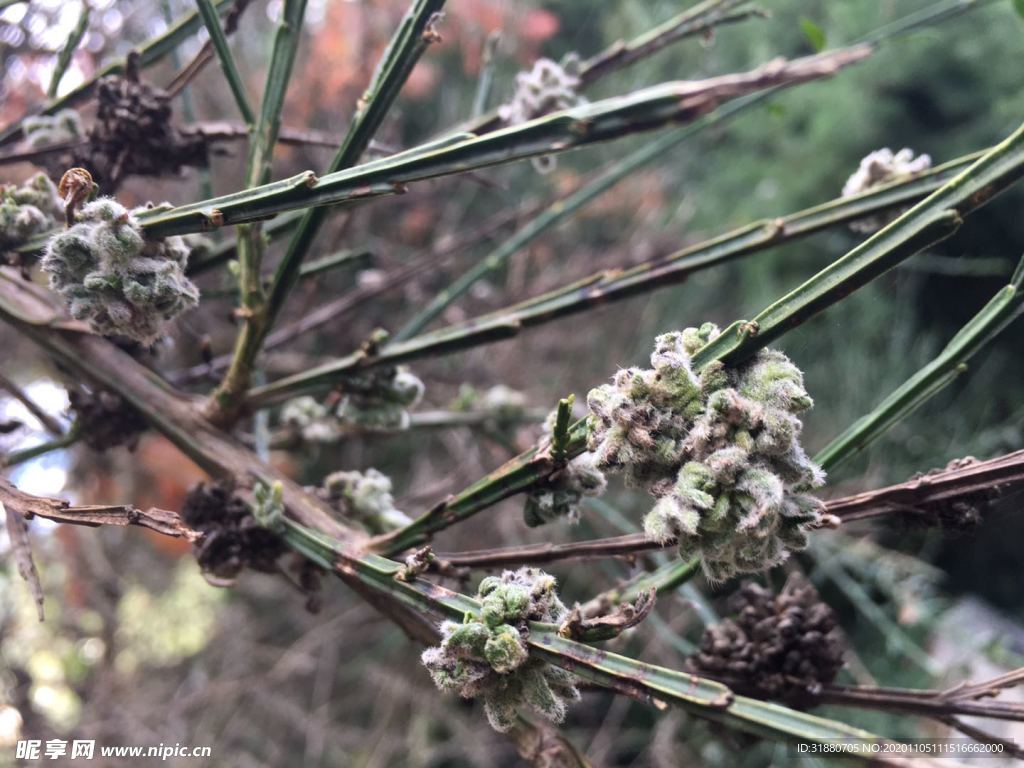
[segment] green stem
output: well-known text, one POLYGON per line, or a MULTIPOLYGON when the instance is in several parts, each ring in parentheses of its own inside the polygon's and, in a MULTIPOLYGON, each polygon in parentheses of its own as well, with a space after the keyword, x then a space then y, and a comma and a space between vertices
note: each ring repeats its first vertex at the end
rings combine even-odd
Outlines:
POLYGON ((212 0, 196 0, 198 10, 209 33, 211 42, 220 62, 222 69, 240 113, 247 124, 251 127, 256 124, 256 117, 249 103, 241 77, 239 73, 212 0))
POLYGON ((693 363, 698 369, 715 360, 734 366, 784 334, 918 252, 953 235, 959 228, 964 218, 1016 182, 1024 173, 1024 124, 1011 135, 942 187, 843 257, 755 316, 752 321, 737 321, 694 355, 693 363))
MULTIPOLYGON (((582 679, 658 706, 670 703, 698 716, 738 730, 785 741, 827 742, 841 739, 874 744, 880 741, 879 737, 844 724, 788 709, 782 706, 734 695, 727 686, 700 677, 641 662, 562 637, 556 625, 531 622, 526 640, 532 654, 571 671, 582 679)), ((290 546, 320 565, 349 579, 356 579, 371 590, 420 613, 425 612, 459 621, 467 615, 479 615, 480 605, 476 600, 417 578, 406 581, 395 578, 405 570, 401 563, 373 555, 353 556, 329 538, 284 518, 282 534, 290 546)))
POLYGON ((991 341, 1021 314, 1024 301, 1024 258, 1021 259, 1010 283, 1002 289, 955 335, 938 356, 896 389, 875 408, 831 441, 814 459, 825 469, 830 471, 846 460, 852 458, 896 423, 911 414, 926 401, 968 370, 967 361, 991 341))
MULTIPOLYGON (((784 64, 778 62, 747 73, 718 77, 702 81, 666 83, 623 96, 606 99, 548 115, 514 127, 481 136, 458 134, 436 141, 428 152, 419 147, 397 155, 319 177, 308 171, 286 179, 196 203, 139 215, 141 224, 151 238, 200 231, 219 226, 259 220, 284 211, 353 202, 404 191, 407 183, 457 174, 537 156, 555 153, 679 122, 692 122, 725 102, 756 91, 820 79, 869 56, 872 48, 861 46, 795 60, 784 64)), ((281 266, 279 283, 286 286, 288 273, 297 272, 296 255, 281 266)))
MULTIPOLYGON (((754 16, 763 16, 763 12, 757 9, 729 10, 747 0, 707 0, 686 10, 628 42, 619 40, 581 64, 580 71, 581 88, 585 89, 604 77, 642 60, 673 43, 698 35, 706 34, 717 26, 742 21, 754 16)), ((472 120, 460 126, 460 130, 480 134, 503 126, 496 109, 474 115, 472 120)))
POLYGON ((896 183, 855 197, 838 199, 782 217, 763 219, 712 239, 689 246, 666 257, 641 264, 624 271, 600 272, 564 287, 496 312, 453 326, 389 345, 375 357, 350 355, 250 391, 249 403, 255 407, 266 407, 295 395, 325 389, 364 367, 397 363, 454 352, 514 336, 524 329, 683 281, 695 272, 817 233, 828 228, 907 205, 931 193, 983 154, 976 153, 952 161, 914 179, 896 183))
POLYGON ((9 453, 4 457, 0 457, 0 467, 7 468, 21 464, 56 450, 60 450, 74 445, 83 435, 77 421, 65 434, 57 438, 23 449, 9 453))
MULTIPOLYGON (((221 383, 210 397, 210 417, 216 421, 231 421, 238 417, 241 398, 250 383, 256 354, 250 354, 255 340, 262 339, 267 327, 266 302, 261 274, 262 260, 265 245, 259 224, 250 224, 238 229, 237 247, 241 306, 245 314, 244 321, 236 339, 232 361, 221 383)), ((280 127, 285 96, 300 41, 307 0, 285 0, 274 39, 260 112, 250 140, 246 179, 246 186, 251 188, 267 182, 270 176, 272 156, 280 127)))
MULTIPOLYGON (((312 175, 301 175, 299 184, 283 187, 286 195, 307 191, 358 162, 422 53, 434 38, 431 26, 445 0, 415 0, 398 28, 382 58, 345 137, 330 165, 327 176, 317 182, 312 175)), ((267 335, 301 273, 301 264, 327 216, 327 209, 309 209, 298 223, 265 297, 260 286, 258 307, 240 333, 235 348, 232 362, 222 386, 215 395, 214 408, 237 408, 241 394, 248 385, 252 367, 267 335)), ((257 280, 240 259, 243 280, 257 280)), ((262 188, 279 189, 279 182, 262 188)), ((222 204, 218 209, 222 214, 226 211, 222 204)), ((246 197, 243 192, 231 197, 246 197)), ((217 208, 217 200, 209 201, 217 208)), ((240 231, 240 243, 244 240, 240 231)))
POLYGON ((75 52, 83 39, 88 28, 91 10, 88 3, 84 1, 81 12, 76 24, 58 55, 54 71, 47 90, 47 97, 52 100, 56 97, 60 83, 66 73, 75 52))
POLYGON ((498 30, 494 30, 488 36, 484 44, 482 55, 481 69, 474 97, 472 109, 472 116, 475 120, 486 112, 493 88, 495 70, 497 63, 497 49, 502 37, 498 30))
POLYGON ((429 303, 392 336, 392 342, 403 341, 418 333, 480 280, 504 266, 511 257, 547 231, 570 217, 583 207, 643 166, 664 157, 665 153, 692 136, 710 127, 721 123, 748 108, 764 101, 771 91, 739 99, 681 129, 666 134, 647 144, 637 151, 610 166, 603 172, 568 196, 559 200, 530 221, 434 297, 429 303))

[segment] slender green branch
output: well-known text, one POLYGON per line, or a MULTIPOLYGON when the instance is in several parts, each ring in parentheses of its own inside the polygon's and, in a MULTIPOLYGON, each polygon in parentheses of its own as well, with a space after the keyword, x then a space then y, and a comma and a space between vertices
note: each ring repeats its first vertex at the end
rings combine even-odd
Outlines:
POLYGON ((220 62, 222 69, 239 111, 246 123, 250 126, 255 126, 256 118, 248 99, 241 77, 239 73, 212 0, 196 0, 197 7, 210 36, 211 42, 220 62))
MULTIPOLYGON (((660 707, 667 703, 678 706, 695 715, 741 731, 780 740, 822 742, 840 740, 876 744, 885 740, 844 724, 735 694, 726 686, 700 677, 641 662, 562 637, 558 626, 532 622, 526 640, 533 654, 570 671, 587 681, 660 707)), ((286 519, 282 521, 284 538, 293 548, 320 565, 348 579, 356 579, 368 588, 412 609, 460 621, 467 615, 479 615, 480 605, 476 600, 417 578, 406 580, 395 578, 405 570, 403 564, 374 555, 354 556, 327 537, 286 519)))
MULTIPOLYGON (((223 382, 212 399, 213 416, 230 420, 236 416, 242 393, 248 387, 253 366, 268 333, 301 272, 301 263, 327 215, 326 209, 309 210, 299 222, 265 296, 258 275, 259 259, 245 259, 245 254, 258 248, 254 234, 245 227, 239 231, 241 281, 248 298, 244 305, 250 314, 237 339, 231 364, 223 382)), ((445 0, 415 0, 384 54, 367 91, 361 100, 355 117, 329 168, 329 176, 358 162, 419 57, 436 35, 431 26, 445 0)), ((266 127, 270 119, 279 117, 280 101, 276 105, 277 113, 269 112, 271 86, 282 99, 288 74, 275 78, 272 64, 260 124, 266 127)), ((294 54, 294 35, 283 44, 289 44, 288 69, 294 54)), ((258 178, 250 177, 251 188, 267 180, 262 175, 258 178)), ((216 219, 223 219, 226 211, 221 206, 216 219)), ((278 128, 275 123, 273 136, 268 137, 271 147, 278 128)), ((309 177, 292 190, 305 188, 309 177)), ((251 160, 260 161, 259 148, 251 160)))
POLYGON ((551 458, 557 463, 563 463, 567 460, 567 456, 570 440, 570 426, 573 406, 575 401, 575 395, 570 394, 567 398, 561 399, 558 404, 551 439, 551 458))
POLYGON ((620 40, 584 62, 581 67, 580 80, 584 86, 592 84, 606 75, 644 59, 676 42, 693 36, 705 34, 719 25, 740 21, 756 16, 765 16, 765 12, 751 6, 734 10, 739 6, 749 5, 749 0, 706 0, 686 10, 628 42, 620 40))
POLYGON ((788 331, 918 252, 953 235, 959 228, 964 218, 1020 179, 1024 172, 1024 124, 1011 135, 942 187, 843 257, 767 308, 749 321, 738 321, 723 331, 721 335, 696 353, 693 364, 699 368, 717 359, 731 366, 740 362, 788 331))
POLYGON ((564 151, 677 122, 691 122, 725 102, 752 92, 824 78, 870 55, 871 47, 859 46, 786 62, 778 61, 747 73, 723 76, 701 81, 668 83, 558 112, 484 136, 457 134, 432 143, 428 151, 421 146, 395 156, 318 178, 311 172, 209 200, 140 215, 139 219, 148 235, 158 237, 206 230, 213 227, 257 220, 293 209, 352 202, 403 191, 407 183, 455 174, 532 157, 564 151))
POLYGON ((88 28, 91 12, 88 2, 83 2, 82 9, 76 24, 58 55, 54 71, 47 90, 47 97, 52 100, 56 97, 60 83, 66 73, 75 52, 81 43, 88 28))
POLYGON ((497 63, 497 52, 501 39, 500 31, 494 30, 488 36, 484 44, 482 53, 481 68, 473 101, 472 112, 473 118, 480 118, 487 110, 493 88, 495 70, 497 63))
POLYGON ((611 165, 603 172, 568 196, 557 201, 527 223, 438 294, 397 332, 392 337, 392 342, 403 341, 418 333, 481 279, 504 266, 511 257, 553 227, 568 219, 583 207, 647 164, 664 157, 665 153, 692 136, 712 126, 717 125, 767 98, 771 91, 741 98, 682 128, 659 137, 625 158, 611 165))
MULTIPOLYGON (((711 32, 716 27, 745 20, 752 17, 765 15, 760 9, 750 8, 735 11, 731 9, 749 0, 706 0, 686 10, 628 42, 618 40, 581 64, 579 76, 582 88, 587 88, 606 76, 642 60, 675 42, 711 32)), ((493 130, 503 126, 496 109, 485 112, 475 113, 472 120, 460 126, 458 129, 478 134, 493 130)))
MULTIPOLYGON (((183 16, 160 35, 153 37, 133 50, 139 55, 139 66, 145 68, 155 64, 177 47, 183 40, 195 32, 201 24, 197 10, 183 16)), ((98 81, 106 76, 123 72, 126 64, 125 58, 119 58, 109 63, 90 78, 62 97, 49 99, 36 114, 51 115, 67 107, 73 106, 88 97, 94 90, 98 81)), ((5 146, 23 137, 23 121, 30 115, 26 115, 0 130, 0 147, 5 146)), ((230 0, 213 0, 220 11, 226 10, 230 0)))
MULTIPOLYGON (((190 277, 204 273, 221 266, 237 256, 237 238, 227 238, 221 242, 217 244, 203 258, 191 260, 188 266, 187 273, 190 277)), ((290 233, 296 227, 303 215, 301 211, 294 211, 277 217, 263 226, 263 235, 270 243, 290 233)))
POLYGON ((74 445, 82 436, 82 431, 77 423, 64 434, 58 437, 27 448, 12 452, 4 456, 0 456, 0 467, 6 468, 18 465, 54 451, 63 449, 74 445))
POLYGON ((782 217, 765 219, 623 271, 600 272, 561 288, 501 310, 454 326, 389 345, 374 358, 353 354, 251 391, 249 401, 255 407, 268 406, 298 394, 325 389, 364 367, 391 364, 454 352, 514 336, 524 329, 683 281, 695 272, 811 235, 828 228, 907 205, 932 192, 980 157, 980 152, 952 161, 914 179, 896 183, 855 197, 841 198, 782 217))
POLYGON ((967 362, 1018 317, 1024 309, 1024 258, 1021 259, 1010 283, 1002 289, 955 335, 938 356, 896 389, 875 408, 831 441, 814 459, 824 468, 830 470, 857 454, 896 423, 906 417, 967 370, 967 362))
MULTIPOLYGON (((1018 130, 875 235, 755 317, 753 321, 738 321, 693 356, 697 370, 716 360, 734 365, 785 333, 919 251, 954 234, 965 217, 1024 176, 1024 124, 1018 130)), ((552 471, 551 461, 532 448, 516 457, 463 492, 439 504, 406 527, 374 542, 379 551, 394 552, 423 540, 430 535, 501 500, 529 488, 552 471)), ((585 449, 586 437, 583 421, 575 424, 569 456, 576 456, 585 449)), ((440 349, 465 347, 465 333, 438 343, 440 349)), ((310 373, 303 383, 324 375, 334 363, 310 373)), ((280 392, 283 384, 279 381, 266 390, 280 392)), ((518 331, 518 324, 509 328, 509 336, 518 331)))
MULTIPOLYGON (((267 324, 266 305, 261 270, 265 244, 259 224, 250 224, 239 228, 237 242, 241 307, 244 321, 237 336, 232 361, 221 383, 210 397, 210 416, 216 421, 230 421, 237 417, 240 399, 250 384, 255 357, 250 351, 255 343, 264 336, 267 324)), ((276 144, 286 92, 301 36, 306 0, 285 0, 274 39, 259 117, 254 126, 249 146, 246 186, 253 187, 267 182, 270 176, 273 149, 276 144)))

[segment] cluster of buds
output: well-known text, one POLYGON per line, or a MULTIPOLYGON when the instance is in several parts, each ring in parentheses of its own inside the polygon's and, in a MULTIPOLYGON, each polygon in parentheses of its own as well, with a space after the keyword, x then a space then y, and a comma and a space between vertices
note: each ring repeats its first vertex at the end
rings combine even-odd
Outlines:
POLYGON ((843 641, 833 612, 819 597, 814 588, 802 580, 792 579, 777 596, 754 583, 746 582, 730 600, 730 609, 734 616, 706 629, 698 652, 687 659, 687 669, 693 673, 723 680, 739 693, 784 701, 792 706, 802 706, 825 685, 832 683, 843 665, 843 641))
POLYGON ((50 276, 50 286, 67 298, 71 315, 78 320, 87 320, 94 330, 104 335, 121 335, 147 345, 157 340, 167 322, 198 303, 199 291, 184 273, 191 250, 179 235, 155 240, 147 239, 134 213, 111 198, 100 198, 85 205, 78 214, 75 225, 49 239, 41 265, 50 276))
POLYGON ((499 118, 508 125, 523 123, 550 112, 566 109, 585 103, 586 99, 578 93, 581 84, 580 75, 580 61, 577 54, 571 52, 559 63, 546 58, 537 59, 530 71, 521 72, 515 77, 516 87, 512 100, 498 108, 499 118))
POLYGON ((309 396, 302 396, 288 401, 282 408, 280 416, 282 424, 291 429, 297 431, 304 441, 312 443, 332 443, 340 439, 342 431, 337 420, 332 417, 327 406, 309 396))
MULTIPOLYGON (((516 77, 516 88, 511 100, 498 108, 498 116, 507 125, 517 125, 552 112, 571 108, 586 103, 586 99, 578 92, 581 86, 580 71, 580 60, 577 54, 569 53, 559 63, 546 58, 537 59, 531 70, 520 72, 516 77)), ((540 173, 549 173, 555 166, 554 155, 533 158, 533 166, 540 173)))
POLYGON ((61 200, 56 187, 44 173, 38 173, 27 180, 22 186, 4 185, 0 186, 0 252, 19 247, 35 237, 56 227, 63 216, 61 200))
POLYGON ((528 405, 527 396, 522 392, 505 385, 496 385, 481 392, 469 384, 462 384, 456 397, 451 404, 452 410, 463 412, 472 412, 492 414, 496 422, 510 421, 518 418, 524 414, 528 405))
POLYGON ((532 527, 543 525, 557 519, 564 519, 571 523, 578 522, 580 514, 580 503, 584 497, 595 497, 603 494, 607 484, 605 476, 596 465, 593 454, 584 453, 568 463, 546 480, 546 482, 531 489, 527 496, 523 512, 525 523, 532 527))
POLYGON ((691 363, 692 355, 720 333, 716 326, 710 323, 657 337, 651 360, 653 369, 621 369, 610 383, 589 392, 589 446, 599 469, 623 473, 628 484, 647 489, 658 501, 644 520, 645 532, 662 543, 677 538, 682 556, 700 555, 707 578, 718 582, 740 572, 752 572, 780 564, 791 551, 806 547, 808 530, 830 522, 820 501, 804 492, 824 483, 824 473, 809 459, 800 444, 801 413, 812 406, 800 370, 778 351, 765 349, 744 365, 728 369, 716 361, 697 373, 691 363))
POLYGON ((307 396, 291 399, 283 407, 279 416, 282 424, 306 441, 312 443, 331 443, 339 441, 347 431, 360 430, 403 430, 408 428, 410 423, 409 409, 418 404, 425 390, 423 382, 404 367, 393 367, 346 379, 343 394, 335 405, 329 405, 307 396))
POLYGON ((357 521, 374 534, 382 534, 408 525, 412 520, 395 506, 390 478, 377 470, 370 467, 366 472, 352 471, 339 471, 328 475, 323 481, 323 495, 345 518, 357 521))
POLYGON ((442 644, 424 651, 421 658, 439 689, 458 693, 465 698, 482 698, 489 722, 497 731, 506 732, 515 725, 517 709, 527 706, 557 724, 565 718, 567 702, 579 700, 580 696, 572 674, 530 655, 525 640, 529 621, 561 623, 567 615, 567 609, 557 596, 555 579, 541 570, 522 568, 517 571, 506 571, 499 577, 486 577, 479 585, 477 597, 482 606, 479 617, 468 616, 463 623, 445 622, 441 625, 442 644))
POLYGON ((70 109, 63 109, 52 115, 38 115, 27 118, 23 123, 23 128, 28 146, 35 149, 61 145, 82 141, 85 135, 80 116, 77 111, 70 109))
MULTIPOLYGON (((844 185, 842 192, 843 197, 858 195, 880 186, 898 181, 908 180, 931 168, 932 162, 929 155, 921 154, 915 158, 913 150, 905 147, 894 154, 888 147, 870 153, 862 159, 856 172, 850 176, 844 185)), ((882 228, 899 216, 901 212, 889 212, 859 220, 850 224, 852 230, 863 233, 872 233, 882 228)))
POLYGON ((404 366, 372 370, 363 375, 349 378, 345 381, 344 394, 335 413, 342 424, 348 424, 364 429, 407 429, 410 421, 408 410, 419 403, 425 391, 424 383, 404 366))

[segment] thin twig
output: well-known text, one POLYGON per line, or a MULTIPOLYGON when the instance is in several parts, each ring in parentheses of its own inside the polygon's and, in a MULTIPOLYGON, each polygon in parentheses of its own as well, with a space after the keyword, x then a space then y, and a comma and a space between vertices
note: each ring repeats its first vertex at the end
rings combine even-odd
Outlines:
POLYGON ((54 436, 61 436, 64 432, 63 428, 59 421, 40 406, 20 387, 12 380, 0 372, 0 388, 6 391, 23 404, 28 411, 36 418, 47 432, 54 436))

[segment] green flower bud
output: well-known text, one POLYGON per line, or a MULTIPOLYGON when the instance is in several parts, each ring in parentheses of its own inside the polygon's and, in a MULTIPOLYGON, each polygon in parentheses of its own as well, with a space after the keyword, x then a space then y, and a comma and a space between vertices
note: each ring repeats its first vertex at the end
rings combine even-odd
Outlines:
MULTIPOLYGON (((806 531, 821 522, 821 510, 793 502, 804 490, 822 485, 825 476, 798 444, 802 426, 797 415, 812 406, 799 369, 780 352, 764 348, 749 362, 731 369, 715 361, 698 373, 693 370, 692 356, 720 334, 716 325, 708 324, 658 336, 651 359, 652 369, 621 369, 609 384, 593 389, 588 397, 588 448, 598 469, 622 473, 627 484, 647 488, 658 501, 643 520, 647 535, 661 542, 677 537, 683 555, 700 554, 710 579, 722 579, 744 570, 759 570, 777 564, 806 540, 806 531)), ((539 516, 548 509, 538 501, 529 511, 539 516)))
POLYGON ((499 577, 486 577, 478 587, 477 599, 483 603, 479 621, 469 615, 464 623, 444 622, 440 627, 442 644, 424 651, 421 658, 439 689, 456 692, 466 698, 483 698, 485 711, 492 727, 503 732, 515 725, 517 709, 526 706, 557 723, 564 717, 568 702, 580 699, 574 676, 537 658, 531 658, 524 637, 530 621, 563 622, 569 612, 557 597, 555 580, 544 572, 527 567, 514 572, 506 571, 499 577))
POLYGON ((40 266, 50 274, 51 287, 66 297, 72 317, 88 321, 95 331, 107 335, 121 335, 149 345, 158 338, 167 322, 198 303, 198 289, 184 274, 189 250, 181 238, 175 236, 160 240, 147 240, 133 214, 111 198, 100 198, 84 206, 78 215, 78 223, 50 239, 40 266))
POLYGON ((494 629, 484 648, 483 655, 492 668, 499 674, 508 674, 522 665, 528 659, 528 652, 518 632, 511 626, 504 624, 494 629))
POLYGON ((357 521, 373 533, 382 534, 403 527, 411 522, 411 518, 395 507, 391 479, 372 467, 365 472, 353 471, 341 471, 330 474, 323 481, 324 492, 328 499, 343 516, 357 521))

